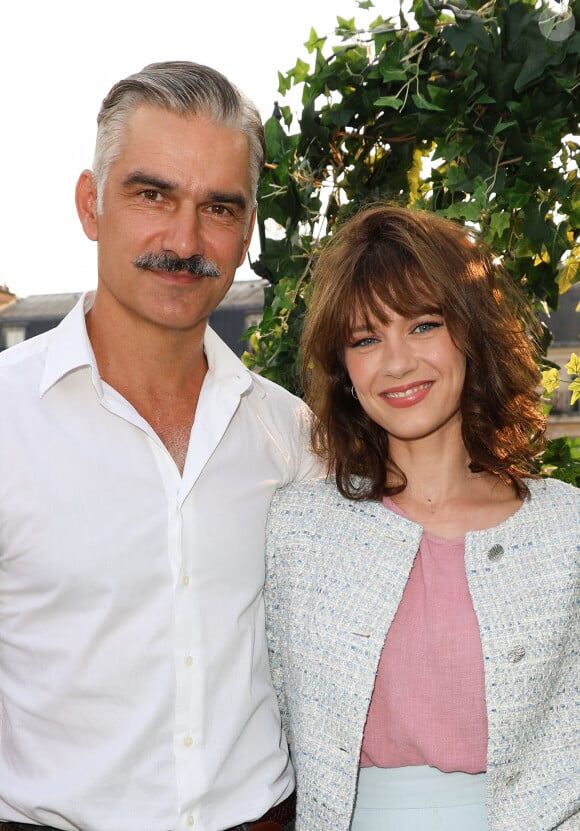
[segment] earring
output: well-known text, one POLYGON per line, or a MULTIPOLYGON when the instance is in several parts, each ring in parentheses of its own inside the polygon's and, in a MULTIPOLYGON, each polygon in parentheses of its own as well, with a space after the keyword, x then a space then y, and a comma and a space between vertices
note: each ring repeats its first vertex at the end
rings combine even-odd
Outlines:
POLYGON ((357 401, 359 400, 353 385, 352 384, 350 389, 352 397, 357 401))

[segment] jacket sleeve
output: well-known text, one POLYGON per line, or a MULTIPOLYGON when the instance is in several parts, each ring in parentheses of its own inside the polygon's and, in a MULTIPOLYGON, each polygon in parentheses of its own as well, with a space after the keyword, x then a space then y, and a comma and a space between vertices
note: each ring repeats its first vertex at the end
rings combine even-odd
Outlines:
POLYGON ((276 521, 276 507, 277 499, 275 495, 270 511, 266 531, 266 573, 264 593, 266 620, 266 630, 272 680, 277 697, 282 720, 282 724, 289 746, 291 743, 287 699, 284 682, 283 662, 284 646, 283 606, 279 590, 279 581, 278 566, 282 555, 275 531, 276 521))

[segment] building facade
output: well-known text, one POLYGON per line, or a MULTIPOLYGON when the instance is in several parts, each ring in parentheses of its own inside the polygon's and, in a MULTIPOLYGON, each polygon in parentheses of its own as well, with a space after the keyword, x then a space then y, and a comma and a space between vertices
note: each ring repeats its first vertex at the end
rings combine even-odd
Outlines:
MULTIPOLYGON (((81 293, 52 294, 34 295, 19 299, 7 291, 4 304, 0 288, 0 351, 55 327, 74 306, 81 297, 81 293)), ((239 357, 248 345, 243 339, 244 332, 251 326, 256 324, 261 317, 264 301, 264 281, 258 280, 235 281, 223 300, 210 316, 210 325, 239 357)))
MULTIPOLYGON (((542 317, 553 334, 553 341, 548 351, 548 359, 560 367, 561 387, 553 393, 548 432, 550 439, 562 436, 580 436, 580 401, 571 406, 568 385, 571 379, 564 368, 572 352, 580 352, 580 288, 580 283, 575 285, 561 297, 559 309, 542 317)), ((0 287, 0 351, 56 326, 73 307, 80 297, 80 293, 34 295, 20 300, 7 290, 0 287)), ((248 346, 242 337, 248 328, 258 323, 261 318, 264 301, 265 280, 240 280, 234 282, 223 300, 210 317, 210 324, 239 357, 248 346)))

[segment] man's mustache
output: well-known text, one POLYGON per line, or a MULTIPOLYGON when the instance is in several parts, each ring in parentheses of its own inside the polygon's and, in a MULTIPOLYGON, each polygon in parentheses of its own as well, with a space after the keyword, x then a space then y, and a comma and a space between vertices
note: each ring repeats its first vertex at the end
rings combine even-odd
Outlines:
POLYGON ((147 252, 133 259, 133 265, 140 269, 151 270, 160 270, 170 272, 186 272, 192 275, 216 278, 221 277, 221 271, 218 266, 214 262, 199 255, 194 255, 187 259, 183 259, 168 253, 159 253, 147 252))

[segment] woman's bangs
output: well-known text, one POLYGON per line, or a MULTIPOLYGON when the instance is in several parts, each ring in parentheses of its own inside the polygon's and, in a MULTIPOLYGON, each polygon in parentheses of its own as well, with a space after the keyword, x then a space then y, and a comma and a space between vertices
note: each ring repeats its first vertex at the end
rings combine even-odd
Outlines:
POLYGON ((371 274, 362 274, 354 281, 348 326, 349 334, 355 328, 362 325, 368 326, 373 319, 384 324, 389 321, 387 308, 404 317, 411 318, 424 314, 441 313, 441 304, 436 285, 425 277, 418 268, 409 268, 408 266, 394 272, 390 271, 375 271, 371 274))

